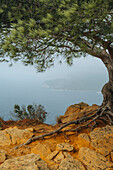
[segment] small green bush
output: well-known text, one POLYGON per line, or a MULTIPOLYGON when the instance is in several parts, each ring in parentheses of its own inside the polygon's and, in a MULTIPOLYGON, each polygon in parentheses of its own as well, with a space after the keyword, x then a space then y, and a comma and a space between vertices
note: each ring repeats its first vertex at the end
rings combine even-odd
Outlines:
POLYGON ((18 120, 30 119, 34 119, 39 121, 43 123, 46 119, 46 116, 47 112, 45 112, 45 110, 44 106, 40 105, 36 106, 38 105, 34 104, 32 105, 28 105, 27 108, 23 105, 21 108, 19 105, 14 105, 14 111, 15 112, 11 113, 13 117, 14 117, 18 120))

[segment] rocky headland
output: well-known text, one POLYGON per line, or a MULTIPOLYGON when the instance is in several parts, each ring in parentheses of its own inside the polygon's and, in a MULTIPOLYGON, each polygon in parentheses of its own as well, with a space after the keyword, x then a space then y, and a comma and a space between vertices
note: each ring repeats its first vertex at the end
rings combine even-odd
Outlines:
POLYGON ((60 126, 69 121, 75 120, 92 111, 99 108, 99 106, 95 105, 90 106, 84 103, 77 104, 69 106, 64 116, 57 118, 58 123, 54 126, 42 123, 38 123, 34 120, 14 121, 7 121, 2 122, 3 125, 0 131, 0 170, 60 170, 113 170, 113 126, 109 125, 105 125, 103 121, 99 121, 94 129, 93 128, 91 132, 91 127, 95 127, 91 124, 90 127, 85 128, 81 128, 81 129, 74 132, 69 132, 63 133, 67 129, 71 129, 76 128, 76 125, 70 125, 62 129, 62 133, 56 133, 50 136, 45 137, 38 140, 32 141, 30 144, 19 147, 16 147, 27 141, 34 136, 36 136, 51 132, 59 128, 60 126))

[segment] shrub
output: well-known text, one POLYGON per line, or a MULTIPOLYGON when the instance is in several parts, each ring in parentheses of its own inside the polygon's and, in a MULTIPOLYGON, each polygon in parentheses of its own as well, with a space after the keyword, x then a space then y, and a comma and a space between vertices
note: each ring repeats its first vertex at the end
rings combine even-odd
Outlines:
POLYGON ((56 122, 59 123, 57 124, 62 123, 62 117, 60 116, 58 117, 56 117, 56 122))
POLYGON ((46 120, 46 116, 47 112, 45 112, 45 110, 44 106, 40 105, 36 106, 38 105, 34 104, 32 105, 28 105, 27 108, 23 105, 21 108, 19 105, 14 105, 14 111, 15 112, 11 113, 13 117, 14 117, 18 120, 30 119, 34 119, 40 121, 40 122, 44 122, 46 120))
POLYGON ((1 116, 0 118, 0 131, 2 129, 4 122, 3 118, 1 116))

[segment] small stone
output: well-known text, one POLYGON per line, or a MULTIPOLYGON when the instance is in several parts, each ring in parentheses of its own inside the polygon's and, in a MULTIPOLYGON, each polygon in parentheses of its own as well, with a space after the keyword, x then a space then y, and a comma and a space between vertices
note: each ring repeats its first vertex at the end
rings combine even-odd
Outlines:
POLYGON ((0 163, 4 162, 6 158, 6 157, 5 153, 0 153, 0 163))
POLYGON ((30 131, 31 132, 35 131, 34 130, 33 128, 27 128, 26 130, 30 131))
POLYGON ((65 158, 69 158, 74 159, 69 153, 65 152, 63 152, 63 153, 65 157, 65 158))
POLYGON ((8 154, 7 153, 7 151, 3 150, 0 149, 0 153, 8 154))
POLYGON ((57 170, 59 166, 59 164, 57 164, 52 160, 47 161, 46 159, 49 169, 50 170, 57 170))
POLYGON ((70 143, 60 143, 62 144, 57 144, 57 149, 60 151, 73 151, 74 150, 74 146, 69 144, 70 143))
POLYGON ((49 167, 50 169, 51 170, 58 170, 59 165, 58 164, 54 164, 56 165, 53 165, 49 167))
POLYGON ((53 152, 47 156, 48 161, 49 160, 52 160, 58 153, 58 151, 55 151, 53 152))
POLYGON ((62 152, 61 152, 55 157, 54 162, 59 163, 64 159, 64 156, 62 152))

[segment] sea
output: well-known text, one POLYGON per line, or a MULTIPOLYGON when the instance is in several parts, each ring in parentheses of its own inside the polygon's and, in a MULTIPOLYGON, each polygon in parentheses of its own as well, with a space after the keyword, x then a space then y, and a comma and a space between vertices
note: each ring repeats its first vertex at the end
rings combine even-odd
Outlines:
POLYGON ((90 105, 94 104, 101 105, 103 98, 101 92, 102 87, 108 80, 108 74, 107 70, 104 65, 99 59, 90 56, 86 56, 88 57, 74 58, 72 66, 68 66, 65 61, 61 64, 56 60, 53 66, 44 72, 38 72, 34 66, 24 66, 21 62, 15 63, 10 68, 8 63, 0 63, 0 116, 5 120, 13 119, 12 118, 11 112, 13 112, 14 105, 17 104, 21 106, 24 105, 26 106, 30 104, 35 104, 39 105, 40 104, 44 106, 47 113, 47 117, 45 123, 54 125, 56 122, 56 118, 60 115, 64 115, 65 112, 68 106, 82 102, 88 103, 90 105))

